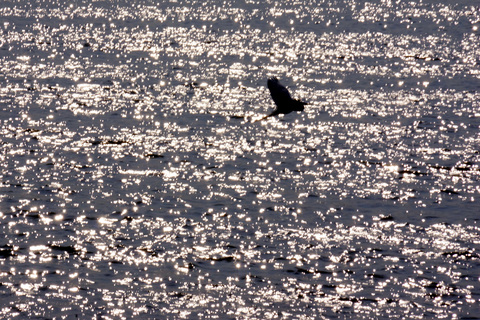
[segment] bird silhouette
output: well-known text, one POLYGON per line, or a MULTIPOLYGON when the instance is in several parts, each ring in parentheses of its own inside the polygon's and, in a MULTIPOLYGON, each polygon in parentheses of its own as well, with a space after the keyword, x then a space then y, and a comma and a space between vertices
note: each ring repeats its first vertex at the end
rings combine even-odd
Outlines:
POLYGON ((287 88, 280 84, 276 77, 268 78, 267 84, 272 98, 276 105, 276 109, 271 113, 259 120, 263 120, 269 117, 278 115, 279 114, 287 114, 293 111, 304 111, 304 105, 309 104, 292 98, 287 88))

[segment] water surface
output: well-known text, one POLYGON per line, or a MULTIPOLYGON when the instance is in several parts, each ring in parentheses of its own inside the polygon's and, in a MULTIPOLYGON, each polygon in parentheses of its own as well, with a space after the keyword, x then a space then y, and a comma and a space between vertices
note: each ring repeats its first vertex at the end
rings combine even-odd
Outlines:
POLYGON ((13 319, 33 318, 180 319, 317 319, 427 318, 472 319, 479 316, 480 232, 479 228, 480 174, 480 7, 468 1, 407 3, 339 1, 235 1, 223 4, 216 1, 125 2, 79 1, 70 3, 7 1, 0 5, 0 230, 0 315, 13 319), (275 75, 295 96, 310 103, 304 111, 253 123, 274 108, 265 81, 275 75))

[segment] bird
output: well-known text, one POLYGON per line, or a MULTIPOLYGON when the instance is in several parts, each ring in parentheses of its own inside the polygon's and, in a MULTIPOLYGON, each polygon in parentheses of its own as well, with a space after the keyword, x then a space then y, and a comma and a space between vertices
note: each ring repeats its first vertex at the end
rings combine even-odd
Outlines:
POLYGON ((276 109, 268 115, 259 120, 263 120, 269 117, 278 115, 279 114, 287 114, 293 111, 304 111, 304 105, 309 104, 292 98, 289 92, 286 87, 282 85, 276 77, 272 77, 267 80, 267 85, 270 92, 272 98, 276 105, 276 109))

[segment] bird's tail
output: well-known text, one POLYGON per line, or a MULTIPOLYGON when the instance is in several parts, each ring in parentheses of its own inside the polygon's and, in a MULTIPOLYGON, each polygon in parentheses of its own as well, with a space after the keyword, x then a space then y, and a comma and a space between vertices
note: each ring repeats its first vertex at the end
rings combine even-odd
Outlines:
POLYGON ((294 100, 295 103, 293 105, 293 107, 292 105, 294 111, 303 111, 304 109, 304 105, 307 105, 308 103, 300 101, 301 100, 294 100))

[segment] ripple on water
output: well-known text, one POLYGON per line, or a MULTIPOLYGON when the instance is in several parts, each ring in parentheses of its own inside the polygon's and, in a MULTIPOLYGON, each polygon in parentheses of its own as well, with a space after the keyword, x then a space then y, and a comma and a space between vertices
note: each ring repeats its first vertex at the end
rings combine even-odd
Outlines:
POLYGON ((205 2, 186 5, 181 2, 118 4, 106 7, 102 3, 62 4, 54 1, 33 6, 7 2, 0 10, 2 17, 0 109, 0 283, 1 315, 13 318, 76 316, 202 318, 227 317, 257 319, 359 317, 473 317, 478 313, 478 227, 479 167, 478 24, 480 11, 470 4, 347 4, 343 2, 304 4, 257 2, 219 4, 205 2), (295 96, 310 102, 305 111, 253 123, 274 108, 265 85, 271 74, 281 78, 295 96))

